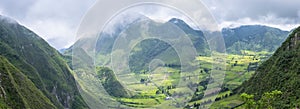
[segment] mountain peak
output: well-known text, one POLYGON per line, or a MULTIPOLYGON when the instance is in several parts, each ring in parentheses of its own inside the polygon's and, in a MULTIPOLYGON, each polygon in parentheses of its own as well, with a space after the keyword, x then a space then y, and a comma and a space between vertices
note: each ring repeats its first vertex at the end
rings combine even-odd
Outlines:
POLYGON ((171 18, 168 22, 176 25, 180 27, 180 28, 184 28, 193 29, 190 27, 191 26, 187 24, 184 20, 177 18, 171 18))
POLYGON ((171 18, 168 22, 176 24, 179 23, 185 23, 186 24, 184 21, 178 18, 171 18))
POLYGON ((203 36, 203 32, 202 31, 193 29, 192 27, 183 20, 178 18, 171 18, 168 22, 173 24, 177 26, 183 30, 184 32, 196 35, 200 35, 203 36))

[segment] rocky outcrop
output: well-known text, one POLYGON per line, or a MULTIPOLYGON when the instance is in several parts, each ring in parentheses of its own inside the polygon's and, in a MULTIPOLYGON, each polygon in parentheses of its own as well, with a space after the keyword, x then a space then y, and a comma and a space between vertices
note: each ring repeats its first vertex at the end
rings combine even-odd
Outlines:
POLYGON ((290 39, 289 44, 286 49, 289 50, 293 49, 300 41, 300 33, 295 33, 295 35, 290 39))

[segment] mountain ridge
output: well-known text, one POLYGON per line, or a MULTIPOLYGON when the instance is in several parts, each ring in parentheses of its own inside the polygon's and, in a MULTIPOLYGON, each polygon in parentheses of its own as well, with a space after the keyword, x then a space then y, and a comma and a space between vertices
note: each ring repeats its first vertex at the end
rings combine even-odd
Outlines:
POLYGON ((238 50, 249 50, 258 52, 262 51, 273 52, 277 49, 286 38, 289 32, 288 31, 284 31, 277 28, 270 27, 262 25, 245 25, 235 28, 224 28, 223 27, 222 32, 227 50, 227 52, 232 53, 236 53, 240 54, 241 52, 238 50))

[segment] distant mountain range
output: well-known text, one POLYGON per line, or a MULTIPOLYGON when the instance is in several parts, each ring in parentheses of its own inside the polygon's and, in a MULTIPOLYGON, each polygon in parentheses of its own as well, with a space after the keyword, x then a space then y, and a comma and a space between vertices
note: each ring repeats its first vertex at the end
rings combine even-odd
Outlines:
MULTIPOLYGON (((274 52, 281 44, 286 38, 289 32, 290 31, 286 31, 271 27, 259 25, 244 25, 246 26, 242 26, 235 28, 223 28, 221 32, 223 36, 226 48, 228 53, 239 54, 241 54, 241 50, 246 50, 258 52, 264 51, 269 52, 274 52)), ((183 20, 175 18, 171 18, 168 22, 165 23, 171 23, 177 26, 185 32, 193 42, 193 43, 197 50, 199 54, 204 55, 210 53, 206 50, 210 48, 208 48, 207 42, 202 31, 200 30, 196 30, 192 28, 186 23, 183 20)), ((111 50, 113 45, 112 45, 115 40, 120 33, 121 32, 127 28, 118 28, 121 26, 116 26, 118 27, 117 31, 113 34, 106 34, 105 32, 100 36, 104 38, 100 38, 97 42, 96 49, 97 53, 103 53, 105 54, 111 52, 110 49, 111 50)), ((130 25, 135 23, 139 21, 140 20, 136 20, 133 22, 127 24, 130 25)), ((152 23, 156 23, 158 22, 152 21, 152 23)), ((121 27, 125 27, 124 25, 121 27)))
POLYGON ((222 29, 222 34, 224 38, 225 43, 227 50, 228 53, 236 53, 240 54, 242 52, 239 50, 246 50, 258 52, 265 51, 270 52, 274 52, 281 44, 286 38, 288 36, 289 32, 290 31, 285 31, 275 28, 265 26, 257 25, 246 25, 248 26, 243 26, 235 28, 226 28, 222 29))
MULTIPOLYGON (((224 28, 221 32, 223 35, 224 40, 227 51, 227 53, 234 54, 242 54, 242 50, 247 50, 257 52, 261 52, 263 51, 272 53, 277 49, 286 38, 289 32, 285 31, 275 28, 265 26, 255 25, 248 25, 235 28, 224 28)), ((176 55, 175 56, 176 52, 172 46, 167 44, 163 44, 164 42, 160 41, 156 41, 144 40, 143 43, 145 44, 136 44, 135 48, 139 48, 137 52, 134 48, 131 52, 129 63, 132 71, 136 72, 140 72, 147 69, 147 67, 151 60, 157 58, 164 60, 165 64, 179 64, 179 59, 176 55), (172 56, 169 54, 173 54, 172 56)), ((169 24, 174 25, 181 29, 191 40, 196 50, 199 55, 210 55, 210 49, 208 45, 207 39, 205 38, 204 33, 200 30, 196 30, 190 27, 187 23, 180 19, 174 18, 170 19, 168 22, 162 23, 156 22, 150 19, 143 18, 142 22, 147 21, 149 28, 155 28, 148 31, 148 33, 153 33, 167 34, 171 28, 165 25, 169 24)), ((139 23, 139 18, 130 23, 126 23, 127 27, 122 24, 122 26, 116 26, 118 31, 112 34, 107 34, 103 32, 95 45, 97 57, 103 57, 103 56, 111 53, 113 45, 121 33, 121 32, 128 31, 128 29, 134 29, 135 33, 133 32, 126 33, 133 37, 140 37, 134 35, 140 35, 139 31, 144 31, 143 28, 130 28, 130 26, 135 25, 144 25, 139 23), (124 27, 123 29, 119 27, 124 27)), ((108 62, 110 60, 102 60, 100 60, 104 62, 108 62)), ((150 35, 152 34, 145 34, 150 35)))

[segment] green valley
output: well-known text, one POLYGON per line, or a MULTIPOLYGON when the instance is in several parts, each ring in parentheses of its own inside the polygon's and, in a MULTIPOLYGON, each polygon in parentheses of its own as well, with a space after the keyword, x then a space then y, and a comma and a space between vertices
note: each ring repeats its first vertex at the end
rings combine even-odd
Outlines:
MULTIPOLYGON (((110 65, 111 61, 107 59, 107 53, 114 52, 113 45, 106 47, 107 43, 117 40, 118 35, 108 37, 103 35, 103 39, 98 39, 97 46, 101 47, 97 53, 96 57, 97 59, 99 78, 108 94, 123 105, 138 108, 149 108, 153 107, 160 108, 180 108, 178 107, 194 108, 198 107, 205 108, 211 105, 212 101, 216 101, 212 106, 212 108, 224 107, 231 107, 238 106, 244 102, 235 94, 237 89, 254 74, 258 67, 271 56, 276 49, 284 41, 287 36, 288 32, 265 26, 260 26, 256 25, 250 26, 244 26, 232 29, 223 29, 222 34, 223 32, 228 53, 226 57, 226 69, 219 69, 212 66, 214 63, 213 59, 209 54, 209 49, 207 43, 202 43, 206 41, 198 40, 204 38, 203 33, 198 30, 194 30, 181 20, 173 18, 167 23, 173 23, 185 32, 191 38, 199 38, 197 39, 192 39, 194 45, 200 44, 202 47, 196 48, 200 55, 196 57, 192 63, 189 63, 190 66, 194 66, 201 65, 196 69, 189 72, 181 72, 180 58, 176 54, 176 50, 170 45, 161 40, 151 39, 144 40, 135 45, 130 52, 128 64, 131 72, 124 74, 113 74, 115 73, 111 68, 105 66, 110 65), (204 91, 207 89, 207 85, 212 81, 211 72, 212 69, 217 70, 225 71, 225 78, 220 90, 215 90, 209 95, 205 95, 204 91), (178 86, 176 85, 181 82, 186 82, 187 87, 178 86), (190 93, 190 97, 185 97, 181 98, 178 96, 183 96, 190 93), (213 96, 214 92, 220 92, 217 96, 213 96), (270 37, 276 38, 269 43, 270 37), (229 99, 229 101, 224 103, 222 101, 229 99), (248 46, 240 46, 237 44, 246 45, 248 46), (102 50, 107 52, 99 52, 102 50)), ((152 27, 148 27, 151 31, 160 31, 161 27, 167 28, 160 25, 168 25, 166 24, 161 24, 150 21, 152 27), (150 29, 152 28, 157 28, 154 30, 150 29)), ((142 34, 133 32, 137 30, 135 24, 134 28, 125 33, 134 37, 139 37, 135 35, 142 34)), ((116 54, 123 55, 121 51, 116 54)))

